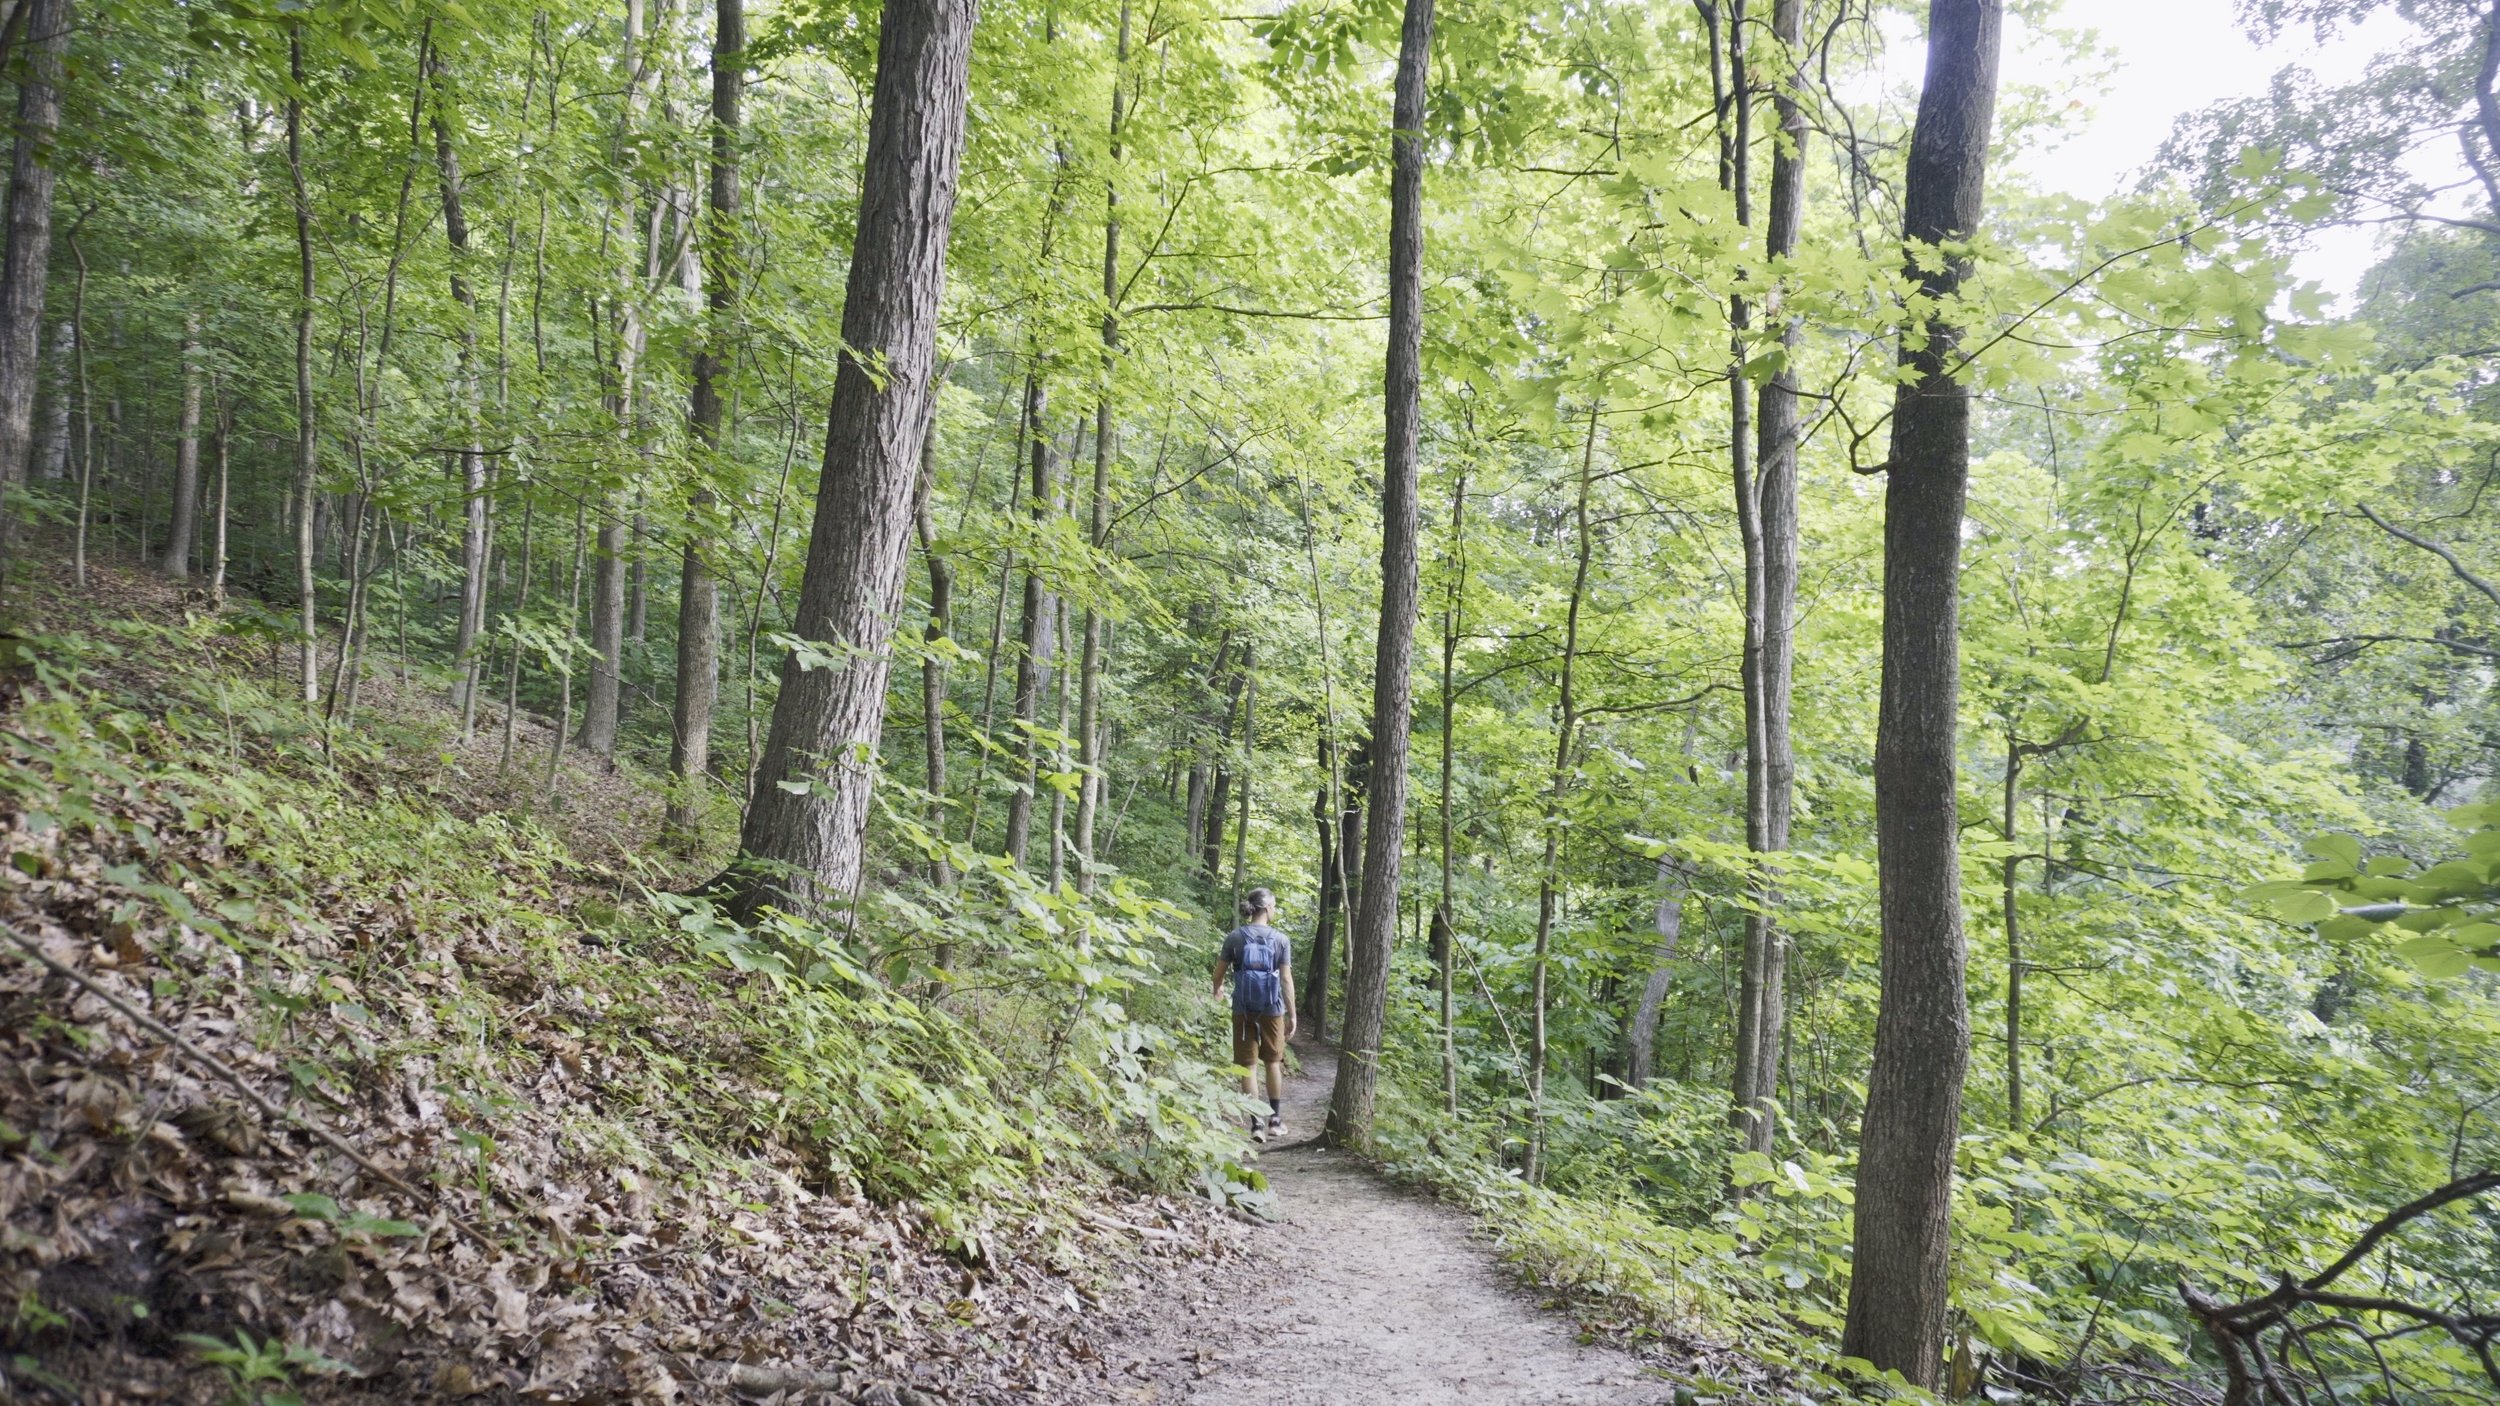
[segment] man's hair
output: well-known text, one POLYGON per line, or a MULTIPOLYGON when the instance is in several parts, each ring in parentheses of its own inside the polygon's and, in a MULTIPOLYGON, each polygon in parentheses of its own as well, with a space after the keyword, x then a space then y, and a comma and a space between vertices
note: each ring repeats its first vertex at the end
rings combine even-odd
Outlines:
POLYGON ((1246 892, 1239 903, 1239 916, 1246 921, 1275 910, 1274 895, 1269 888, 1257 887, 1246 892))

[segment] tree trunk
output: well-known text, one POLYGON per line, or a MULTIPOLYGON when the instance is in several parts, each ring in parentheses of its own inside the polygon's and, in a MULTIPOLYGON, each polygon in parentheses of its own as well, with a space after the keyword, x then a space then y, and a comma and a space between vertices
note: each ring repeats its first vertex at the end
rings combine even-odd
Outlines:
MULTIPOLYGON (((1773 1110, 1784 1042, 1787 939, 1777 920, 1776 859, 1788 848, 1793 808, 1794 755, 1790 728, 1798 554, 1797 454, 1799 430, 1798 376, 1792 362, 1803 331, 1796 317, 1782 315, 1782 289, 1775 283, 1765 295, 1762 314, 1781 329, 1782 359, 1760 391, 1747 581, 1748 841, 1758 867, 1746 921, 1747 969, 1753 980, 1734 1096, 1740 1128, 1749 1150, 1770 1152, 1776 1130, 1773 1110)), ((1806 79, 1793 69, 1776 89, 1775 104, 1780 136, 1775 142, 1764 253, 1773 264, 1793 256, 1799 239, 1808 127, 1796 94, 1806 79)), ((1774 0, 1772 30, 1784 53, 1799 61, 1803 0, 1774 0)))
POLYGON ((209 598, 212 608, 220 608, 225 603, 229 548, 230 502, 230 444, 234 428, 233 409, 220 391, 216 411, 216 504, 213 522, 209 598))
POLYGON ((428 63, 429 75, 437 90, 432 122, 438 177, 449 256, 449 289, 459 310, 457 395, 463 412, 465 434, 457 457, 463 500, 462 577, 453 653, 461 673, 454 700, 461 711, 463 735, 473 730, 484 663, 478 643, 486 622, 490 544, 486 462, 480 438, 480 399, 475 292, 463 271, 470 251, 470 229, 465 218, 463 171, 443 114, 444 68, 437 53, 428 63))
MULTIPOLYGON (((932 836, 943 840, 948 789, 946 745, 947 661, 939 649, 950 637, 954 572, 951 562, 937 550, 931 503, 935 488, 935 426, 924 432, 915 527, 930 581, 929 612, 923 640, 932 647, 922 654, 922 687, 925 783, 929 801, 927 828, 932 836)), ((931 858, 930 879, 937 888, 951 888, 956 879, 950 861, 942 850, 931 858)), ((935 395, 931 398, 931 417, 934 421, 935 395)))
POLYGON ((1626 1033, 1626 1081, 1634 1090, 1645 1086, 1654 1077, 1656 1031, 1663 1002, 1672 985, 1673 963, 1679 954, 1684 899, 1690 887, 1690 871, 1671 858, 1661 858, 1657 869, 1664 888, 1654 911, 1654 929, 1658 939, 1645 985, 1626 1033))
MULTIPOLYGON (((0 495, 4 495, 27 476, 33 452, 33 415, 39 391, 40 329, 46 298, 55 171, 52 147, 60 116, 60 88, 72 27, 72 0, 25 0, 26 58, 21 78, 8 200, 5 250, 0 252, 0 495)), ((0 510, 0 591, 4 593, 13 520, 0 510)))
MULTIPOLYGON (((1947 1302, 1950 1189, 1969 1039, 1957 832, 1958 571, 1969 460, 1969 399, 1951 373, 1957 330, 1936 317, 1905 333, 1901 360, 1911 375, 1896 396, 1886 501, 1883 669, 1874 777, 1881 904, 1880 1001, 1861 1137, 1852 1277, 1842 1351, 1932 1390, 1939 1383, 1947 1302)), ((1926 78, 1910 148, 1903 198, 1905 244, 1932 257, 1936 245, 1971 238, 1979 224, 2000 46, 2002 0, 1932 0, 1926 78)), ((1966 276, 1966 261, 1910 258, 1908 272, 1925 297, 1946 301, 1966 276)))
POLYGON ((1600 424, 1601 402, 1592 401, 1575 497, 1574 518, 1575 566, 1567 608, 1558 689, 1556 744, 1544 815, 1544 835, 1532 972, 1532 1013, 1529 1080, 1531 1130, 1524 1177, 1533 1185, 1541 1180, 1544 1163, 1545 1087, 1549 1061, 1548 1002, 1551 942, 1558 912, 1560 849, 1579 721, 1575 684, 1582 612, 1592 559, 1589 508, 1595 447, 1600 424))
POLYGON ((848 273, 837 378, 796 626, 801 638, 832 644, 846 656, 836 667, 809 669, 795 654, 783 664, 781 689, 741 843, 745 861, 735 878, 737 907, 750 914, 768 903, 814 912, 848 898, 858 885, 873 771, 868 761, 882 721, 890 637, 911 529, 912 480, 918 465, 964 131, 974 0, 888 0, 881 31, 856 238, 848 273))
POLYGON ((1435 914, 1438 937, 1435 948, 1440 1009, 1442 1080, 1446 1115, 1454 1117, 1458 1114, 1458 1084, 1454 1024, 1454 971, 1457 931, 1455 922, 1453 802, 1455 712, 1457 701, 1454 679, 1455 658, 1461 629, 1466 576, 1465 517, 1468 478, 1464 471, 1457 477, 1452 496, 1451 525, 1451 577, 1448 585, 1442 622, 1441 681, 1442 716, 1438 796, 1440 901, 1435 914))
POLYGON ((1331 964, 1336 944, 1336 932, 1344 911, 1343 874, 1337 850, 1337 808, 1334 802, 1338 789, 1332 740, 1323 732, 1319 739, 1318 768, 1323 782, 1316 793, 1313 813, 1317 834, 1319 868, 1312 943, 1300 994, 1300 1012, 1315 1039, 1326 1040, 1331 964))
POLYGON ((183 351, 183 385, 177 430, 175 467, 168 540, 159 564, 166 575, 178 580, 188 578, 191 565, 191 547, 195 531, 195 514, 199 492, 199 439, 203 386, 202 351, 199 340, 200 319, 197 310, 186 312, 183 351))
POLYGON ((1352 932, 1340 1061, 1325 1135, 1331 1145, 1362 1148, 1371 1142, 1379 1055, 1385 1023, 1388 968, 1397 917, 1405 819, 1412 680, 1411 661, 1418 595, 1418 441, 1420 402, 1425 98, 1433 24, 1433 0, 1405 0, 1394 96, 1389 261, 1390 320, 1384 381, 1385 433, 1383 476, 1382 598, 1375 657, 1370 810, 1362 885, 1352 932))
MULTIPOLYGON (((573 668, 569 655, 560 668, 558 705, 551 732, 546 788, 553 795, 571 726, 571 715, 573 668)), ((578 632, 586 538, 587 496, 577 497, 564 627, 569 632, 578 632)))
MULTIPOLYGON (((729 368, 723 352, 733 333, 739 293, 738 248, 740 101, 745 71, 743 0, 716 0, 716 29, 712 60, 712 127, 705 279, 709 321, 693 361, 689 424, 701 452, 709 459, 721 455, 722 400, 718 386, 729 368)), ((700 816, 699 798, 709 771, 710 738, 718 684, 720 641, 719 586, 701 550, 703 515, 714 499, 706 480, 692 494, 686 537, 681 549, 671 763, 675 787, 664 822, 671 833, 691 840, 700 816)))
MULTIPOLYGON (((602 511, 593 556, 590 644, 593 656, 579 740, 585 749, 605 759, 614 758, 620 726, 622 649, 626 633, 627 579, 633 547, 624 520, 612 502, 602 511)), ((616 286, 614 341, 608 407, 624 450, 631 456, 639 446, 637 383, 639 361, 646 337, 640 299, 650 260, 647 238, 642 258, 620 257, 616 286)), ((644 0, 626 0, 622 66, 625 78, 617 140, 617 158, 621 166, 645 110, 645 82, 650 70, 644 39, 644 0)), ((621 229, 629 231, 643 223, 628 209, 621 229)))
POLYGON ((589 639, 592 655, 579 742, 588 752, 612 760, 617 748, 621 706, 621 654, 624 634, 627 528, 621 521, 602 521, 594 538, 589 639))
POLYGON ((1250 651, 1246 641, 1237 656, 1225 686, 1225 709, 1219 725, 1214 759, 1210 762, 1210 778, 1204 830, 1199 840, 1201 872, 1211 886, 1221 882, 1224 827, 1231 813, 1232 768, 1230 764, 1231 748, 1247 675, 1243 665, 1250 651))
MULTIPOLYGON (((1102 272, 1104 307, 1102 322, 1102 382, 1097 401, 1094 472, 1090 496, 1088 542, 1098 554, 1107 551, 1110 525, 1110 473, 1117 456, 1117 429, 1112 406, 1120 336, 1118 312, 1120 220, 1117 180, 1106 180, 1102 272)), ((1096 820, 1106 776, 1102 764, 1101 679, 1104 662, 1104 622, 1101 611, 1090 603, 1085 611, 1079 693, 1080 790, 1076 828, 1079 891, 1092 892, 1096 820)), ((1122 0, 1108 126, 1108 159, 1115 177, 1121 160, 1126 72, 1130 46, 1130 4, 1122 0)))
POLYGON ((90 505, 94 476, 94 422, 92 389, 87 359, 84 314, 89 267, 74 230, 66 241, 76 266, 73 286, 72 317, 76 388, 79 401, 78 462, 79 485, 73 555, 75 584, 83 590, 87 583, 87 546, 90 523, 90 505))
POLYGON ((70 430, 74 385, 77 328, 72 320, 64 320, 56 325, 51 348, 50 377, 44 438, 37 451, 36 474, 47 481, 65 481, 70 475, 71 439, 70 430))
POLYGON ((1254 772, 1256 682, 1254 648, 1246 642, 1242 652, 1241 675, 1244 682, 1242 711, 1241 782, 1234 838, 1234 850, 1231 881, 1231 902, 1233 911, 1238 914, 1245 890, 1247 831, 1251 812, 1254 772))
MULTIPOLYGON (((977 752, 975 773, 968 795, 965 841, 968 846, 977 842, 990 758, 995 716, 996 695, 1009 585, 1014 579, 1015 552, 1011 543, 1002 553, 984 670, 979 735, 985 744, 977 752)), ((1011 490, 1006 512, 1011 516, 1018 510, 1027 477, 1024 466, 1029 427, 1024 416, 1030 408, 1030 397, 1019 399, 1019 416, 1008 478, 1011 490)))
MULTIPOLYGON (((1027 571, 1023 583, 1023 599, 1012 717, 1019 730, 1019 776, 1009 801, 1006 832, 1006 853, 1017 866, 1024 867, 1029 853, 1033 811, 1040 774, 1040 745, 1037 733, 1043 703, 1050 687, 1051 661, 1054 645, 1056 602, 1038 571, 1027 571)), ((1053 510, 1056 490, 1054 447, 1047 425, 1048 387, 1038 371, 1027 375, 1025 419, 1029 435, 1030 472, 1028 510, 1038 528, 1046 526, 1053 510)))
POLYGON ((317 423, 313 390, 312 349, 316 289, 312 217, 302 155, 302 91, 305 81, 301 19, 289 31, 291 86, 285 106, 286 143, 297 250, 298 276, 294 363, 297 418, 292 497, 297 585, 300 701, 309 709, 319 703, 317 609, 315 574, 317 487, 317 423))
POLYGON ((2007 1127, 2018 1134, 2024 1125, 2024 1093, 2021 1050, 2024 962, 2019 918, 2018 879, 2021 858, 2014 848, 2018 833, 2020 779, 2025 754, 2014 728, 2009 724, 2006 737, 2005 771, 2001 799, 2001 837, 2008 849, 2001 863, 2001 909, 2007 957, 2004 1051, 2006 1067, 2007 1127))

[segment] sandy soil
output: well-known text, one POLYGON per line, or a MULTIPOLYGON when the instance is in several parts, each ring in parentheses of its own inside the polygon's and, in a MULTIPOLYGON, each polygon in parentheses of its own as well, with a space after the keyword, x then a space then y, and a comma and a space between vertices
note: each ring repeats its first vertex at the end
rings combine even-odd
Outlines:
POLYGON ((1156 1383, 1134 1389, 1131 1399, 1202 1406, 1441 1406, 1545 1403, 1638 1406, 1671 1401, 1673 1389, 1625 1352, 1580 1343, 1567 1317, 1541 1310, 1504 1274, 1461 1211, 1388 1185, 1342 1154, 1309 1145, 1321 1126, 1335 1066, 1333 1050, 1303 1045, 1300 1072, 1287 1086, 1288 1142, 1267 1150, 1259 1162, 1280 1200, 1284 1223, 1250 1233, 1254 1251, 1114 1349, 1130 1359, 1122 1376, 1156 1383))

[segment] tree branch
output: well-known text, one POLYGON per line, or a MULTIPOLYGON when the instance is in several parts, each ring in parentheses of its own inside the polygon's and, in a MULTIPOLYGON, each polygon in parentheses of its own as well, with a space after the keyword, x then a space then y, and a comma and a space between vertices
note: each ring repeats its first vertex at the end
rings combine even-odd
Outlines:
POLYGON ((2476 589, 2496 606, 2500 606, 2500 590, 2466 566, 2454 551, 2442 544, 2409 531, 2382 518, 2368 504, 2356 503, 2355 507, 2366 518, 2384 531, 2416 547, 2434 554, 2446 562, 2460 580, 2476 589))

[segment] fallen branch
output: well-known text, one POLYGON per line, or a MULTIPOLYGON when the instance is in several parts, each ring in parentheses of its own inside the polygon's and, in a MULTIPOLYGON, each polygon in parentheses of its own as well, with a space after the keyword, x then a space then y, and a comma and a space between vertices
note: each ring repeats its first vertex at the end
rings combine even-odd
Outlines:
MULTIPOLYGON (((165 1041, 228 1084, 267 1119, 293 1124, 346 1158, 368 1174, 422 1204, 430 1199, 420 1190, 369 1157, 320 1120, 277 1104, 254 1089, 236 1070, 174 1030, 128 1004, 84 974, 53 959, 13 926, 0 920, 0 932, 28 956, 54 974, 73 983, 127 1019, 165 1041)), ((468 1222, 446 1211, 443 1217, 452 1228, 487 1250, 499 1252, 503 1247, 468 1222)))

